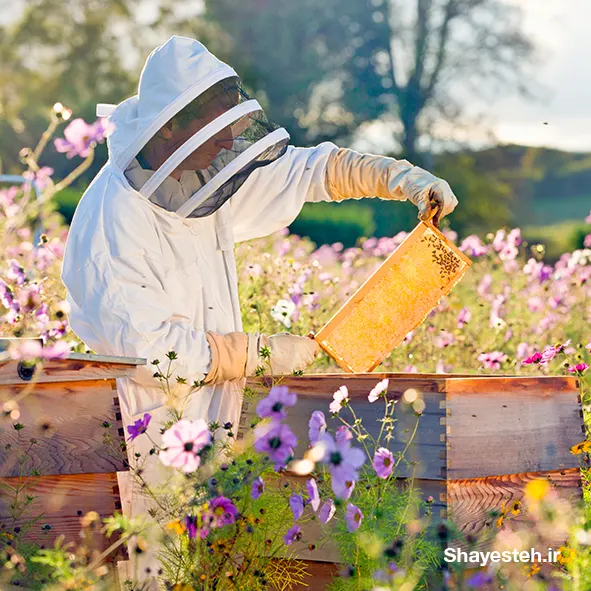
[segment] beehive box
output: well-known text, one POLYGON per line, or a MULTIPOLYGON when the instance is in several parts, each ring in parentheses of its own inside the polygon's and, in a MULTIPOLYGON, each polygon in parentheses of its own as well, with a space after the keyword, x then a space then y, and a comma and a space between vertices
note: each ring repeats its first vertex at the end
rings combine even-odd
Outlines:
MULTIPOLYGON (((389 398, 397 401, 395 438, 389 446, 392 452, 403 451, 418 420, 418 428, 405 456, 412 464, 401 463, 397 474, 402 478, 412 478, 425 497, 434 496, 433 515, 439 518, 451 517, 464 535, 484 536, 475 550, 486 550, 495 531, 488 512, 501 509, 502 504, 521 499, 527 481, 541 477, 549 480, 555 495, 569 499, 581 497, 579 459, 568 450, 585 437, 577 379, 572 377, 531 377, 509 376, 374 373, 370 374, 333 374, 284 377, 280 382, 298 394, 298 404, 288 412, 288 422, 300 440, 296 457, 305 451, 308 440, 308 420, 313 410, 322 410, 329 417, 328 406, 335 391, 344 384, 348 388, 351 404, 367 429, 375 436, 381 425, 376 421, 383 416, 383 403, 368 403, 367 395, 380 379, 389 378, 389 398), (404 393, 414 389, 425 405, 420 418, 403 401, 404 393)), ((335 562, 339 559, 334 547, 324 544, 311 553, 303 544, 299 549, 299 556, 305 560, 335 562)), ((255 416, 256 401, 244 403, 238 438, 245 437, 255 416)), ((249 387, 262 394, 268 391, 269 382, 266 378, 250 379, 249 387)), ((564 540, 547 540, 558 548, 564 540)), ((316 533, 308 530, 308 540, 316 533)))
MULTIPOLYGON (((145 360, 70 353, 68 358, 48 361, 34 371, 5 355, 0 360, 0 403, 4 409, 0 425, 0 524, 10 531, 15 527, 26 528, 28 539, 47 546, 63 533, 66 540, 79 542, 80 516, 92 510, 105 518, 121 508, 116 472, 127 470, 126 454, 121 449, 124 435, 116 389, 116 379, 135 375, 137 365, 145 364, 145 360), (11 505, 14 501, 14 490, 19 484, 24 487, 19 494, 21 501, 27 494, 34 499, 21 516, 15 517, 11 505), (20 464, 17 459, 25 450, 27 459, 20 464), (14 424, 24 424, 23 430, 15 431, 14 424), (32 517, 38 519, 31 524, 32 517)), ((107 548, 109 540, 102 538, 94 541, 102 548, 107 548)))
POLYGON ((471 261, 430 222, 420 222, 404 241, 366 281, 317 334, 311 335, 326 352, 346 371, 354 373, 370 372, 378 366, 404 338, 422 322, 427 315, 463 276, 471 265, 471 261))

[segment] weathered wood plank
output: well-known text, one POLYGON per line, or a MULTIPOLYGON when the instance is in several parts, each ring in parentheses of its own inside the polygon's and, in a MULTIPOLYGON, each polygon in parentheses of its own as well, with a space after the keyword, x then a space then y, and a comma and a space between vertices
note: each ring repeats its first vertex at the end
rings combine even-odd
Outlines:
POLYGON ((30 386, 0 386, 0 404, 17 400, 19 416, 15 418, 0 418, 0 477, 19 476, 18 450, 27 450, 28 457, 20 474, 29 475, 34 468, 44 475, 126 471, 126 458, 120 447, 124 435, 116 392, 111 381, 93 380, 78 382, 34 384, 30 386), (12 425, 17 422, 23 424, 25 428, 17 432, 12 425), (28 450, 31 439, 37 441, 28 450), (104 427, 106 421, 110 426, 104 427))
MULTIPOLYGON (((40 520, 27 529, 25 538, 40 545, 51 546, 58 536, 63 534, 67 540, 79 544, 81 527, 80 516, 95 510, 102 518, 112 515, 120 508, 119 493, 115 473, 31 477, 25 481, 26 485, 21 493, 21 498, 28 494, 35 498, 20 518, 15 520, 11 517, 12 511, 10 505, 14 500, 14 495, 8 487, 15 487, 26 480, 15 478, 0 478, 0 523, 6 526, 8 532, 19 526, 24 531, 30 521, 40 516, 40 520), (48 524, 51 529, 43 529, 48 524)), ((114 542, 101 535, 96 537, 100 548, 104 549, 114 542)))
POLYGON ((32 380, 24 380, 19 377, 18 371, 19 361, 7 358, 0 360, 0 385, 21 384, 26 384, 32 381, 38 383, 61 382, 133 377, 137 370, 137 366, 146 364, 144 359, 88 355, 72 353, 65 359, 47 360, 38 366, 32 380))
POLYGON ((446 382, 446 410, 447 468, 449 479, 458 479, 554 470, 579 467, 579 459, 571 454, 568 449, 585 438, 582 431, 583 422, 576 379, 558 377, 551 380, 540 380, 536 378, 491 378, 483 380, 451 379, 446 382))
MULTIPOLYGON (((565 499, 574 502, 582 498, 580 469, 570 469, 542 473, 534 472, 473 479, 450 480, 447 484, 447 496, 449 516, 464 536, 470 536, 474 539, 483 538, 470 548, 462 543, 454 546, 467 550, 485 551, 491 549, 491 540, 498 531, 494 519, 490 515, 491 511, 501 511, 504 502, 507 506, 516 501, 522 501, 526 484, 535 479, 547 479, 551 484, 549 498, 565 499)), ((566 532, 552 527, 550 534, 544 541, 547 545, 538 550, 546 551, 548 547, 556 548, 565 543, 566 532)), ((504 521, 504 525, 511 528, 528 527, 529 518, 525 509, 518 516, 511 516, 504 521)))

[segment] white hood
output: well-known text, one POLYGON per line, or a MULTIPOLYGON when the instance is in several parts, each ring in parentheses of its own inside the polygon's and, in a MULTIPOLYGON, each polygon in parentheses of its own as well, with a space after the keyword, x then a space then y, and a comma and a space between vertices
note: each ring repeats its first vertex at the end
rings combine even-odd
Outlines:
POLYGON ((114 126, 114 130, 107 140, 111 162, 122 170, 126 169, 133 159, 149 140, 166 122, 200 94, 203 90, 224 79, 237 76, 233 69, 210 53, 204 45, 193 39, 173 35, 167 42, 153 51, 148 58, 141 73, 137 95, 132 96, 116 106, 101 104, 97 106, 97 115, 108 115, 109 121, 114 126))

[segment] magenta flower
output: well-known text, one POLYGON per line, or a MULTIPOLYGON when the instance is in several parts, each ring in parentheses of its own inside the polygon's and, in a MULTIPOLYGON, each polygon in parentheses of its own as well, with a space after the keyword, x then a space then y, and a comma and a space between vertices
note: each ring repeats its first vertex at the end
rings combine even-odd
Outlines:
POLYGON ((265 490, 265 485, 263 479, 259 476, 253 480, 251 492, 251 496, 253 500, 257 500, 265 490))
POLYGON ((527 365, 540 363, 542 359, 542 354, 538 352, 535 352, 534 354, 522 361, 522 364, 527 365))
POLYGON ((297 438, 288 425, 274 421, 266 424, 259 424, 255 429, 255 436, 254 447, 258 452, 267 454, 277 469, 284 467, 287 461, 293 454, 294 449, 297 445, 297 438))
POLYGON ((339 412, 343 406, 347 406, 349 398, 348 390, 346 386, 341 386, 333 395, 333 401, 330 403, 329 408, 330 412, 335 414, 339 412))
POLYGON ((500 369, 502 363, 508 360, 508 356, 503 353, 498 351, 487 353, 483 353, 478 356, 478 361, 483 364, 485 368, 490 369, 500 369))
POLYGON ((308 496, 307 501, 315 512, 318 511, 320 504, 320 498, 316 481, 313 478, 307 481, 306 485, 308 496))
POLYGON ((143 417, 135 421, 133 425, 127 426, 127 430, 130 435, 127 441, 131 441, 135 439, 140 435, 146 432, 147 429, 152 417, 149 413, 145 413, 143 417))
POLYGON ((370 403, 376 402, 382 393, 386 392, 389 384, 389 380, 387 378, 381 381, 369 392, 368 399, 370 403))
POLYGON ((299 520, 303 514, 304 510, 304 502, 302 496, 293 492, 289 500, 289 504, 291 509, 294 516, 295 521, 299 520))
POLYGON ((171 466, 180 469, 186 473, 194 472, 200 466, 200 459, 199 452, 207 445, 211 442, 211 435, 206 423, 203 419, 192 421, 181 419, 162 435, 162 439, 165 449, 160 452, 159 456, 162 463, 167 466, 171 466))
POLYGON ((363 515, 360 509, 353 504, 349 503, 346 510, 346 523, 348 531, 352 533, 356 531, 360 526, 363 519, 363 515))
POLYGON ((589 367, 589 365, 585 363, 581 363, 573 366, 571 365, 568 369, 569 372, 574 373, 584 373, 589 367))
POLYGON ((65 153, 68 159, 78 156, 85 158, 89 155, 91 147, 95 144, 104 141, 107 133, 107 127, 103 120, 99 118, 94 124, 87 124, 82 118, 78 118, 71 121, 64 131, 65 138, 59 138, 53 141, 57 152, 65 153))
POLYGON ((386 480, 392 473, 394 466, 394 458, 392 453, 387 448, 381 447, 375 453, 373 463, 374 468, 378 477, 386 480))
POLYGON ((202 514, 198 516, 186 515, 185 518, 184 523, 189 539, 195 539, 198 535, 201 539, 205 539, 210 532, 209 525, 211 521, 211 516, 208 512, 205 516, 202 514))
POLYGON ((218 528, 226 525, 230 525, 234 523, 238 515, 238 511, 233 502, 229 499, 223 496, 220 496, 215 498, 211 501, 209 506, 213 519, 213 525, 218 528))
POLYGON ((464 307, 458 314, 457 319, 457 325, 459 329, 463 329, 464 325, 470 322, 472 318, 472 314, 468 308, 464 307))
POLYGON ((274 386, 270 391, 268 396, 260 401, 257 406, 256 411, 259 417, 264 418, 270 418, 278 420, 282 420, 286 418, 285 408, 294 406, 297 401, 297 395, 294 393, 290 393, 287 386, 274 386))
POLYGON ((301 539, 302 535, 302 532, 299 526, 295 525, 290 528, 284 537, 284 543, 288 546, 301 539))
POLYGON ((321 507, 319 511, 318 516, 319 520, 324 524, 328 523, 333 517, 336 511, 336 507, 332 499, 328 499, 330 500, 325 501, 321 507))
POLYGON ((315 445, 322 437, 326 431, 327 424, 324 413, 321 411, 314 411, 311 415, 309 422, 309 439, 311 445, 315 445))

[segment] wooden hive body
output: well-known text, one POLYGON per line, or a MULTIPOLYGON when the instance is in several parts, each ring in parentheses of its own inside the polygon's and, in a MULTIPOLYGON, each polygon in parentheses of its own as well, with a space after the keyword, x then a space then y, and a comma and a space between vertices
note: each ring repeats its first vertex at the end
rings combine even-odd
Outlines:
MULTIPOLYGON (((9 531, 15 527, 27 527, 27 538, 40 544, 49 545, 62 533, 68 541, 79 542, 80 516, 94 510, 103 518, 121 509, 117 472, 127 470, 126 454, 120 448, 124 435, 116 389, 116 379, 135 375, 137 365, 144 364, 145 360, 78 354, 70 354, 69 358, 47 361, 31 376, 19 362, 4 357, 0 362, 0 403, 10 409, 13 401, 18 402, 18 415, 9 416, 5 413, 0 424, 0 521, 9 531), (13 491, 19 484, 24 486, 20 494, 34 497, 30 506, 16 520, 10 506, 14 499, 13 491), (17 449, 28 449, 27 458, 21 466, 17 460, 17 449), (20 432, 13 429, 16 422, 25 426, 20 432), (43 516, 31 526, 31 517, 43 516), (29 448, 31 438, 37 441, 29 448)), ((102 538, 96 541, 100 547, 107 547, 110 542, 102 538)))
MULTIPOLYGON (((416 434, 406 454, 413 465, 402 465, 398 473, 401 478, 412 478, 424 497, 433 496, 432 514, 440 518, 450 517, 465 535, 495 534, 489 511, 501 509, 502 504, 521 499, 527 482, 536 478, 547 478, 552 486, 552 494, 568 499, 581 497, 579 459, 568 450, 585 437, 577 379, 569 377, 538 377, 423 374, 326 374, 282 378, 280 383, 298 394, 298 403, 288 414, 288 422, 300 441, 296 456, 305 449, 308 439, 308 421, 312 410, 322 410, 328 418, 328 406, 335 391, 342 385, 347 385, 352 406, 371 433, 380 430, 376 420, 383 415, 383 404, 367 402, 367 395, 380 379, 389 378, 389 398, 397 401, 395 436, 390 448, 394 453, 404 448, 417 420, 415 413, 402 400, 404 391, 415 389, 425 403, 416 434)), ((337 550, 328 543, 311 552, 302 544, 298 553, 302 559, 330 563, 338 561, 337 550)), ((256 402, 251 401, 244 404, 239 437, 246 436, 255 415, 256 402)), ((249 387, 261 393, 268 391, 269 379, 250 380, 249 387)), ((475 549, 483 551, 490 547, 486 535, 475 549)), ((316 535, 313 523, 306 532, 308 541, 316 535)), ((565 541, 557 539, 547 541, 557 547, 565 541)))

